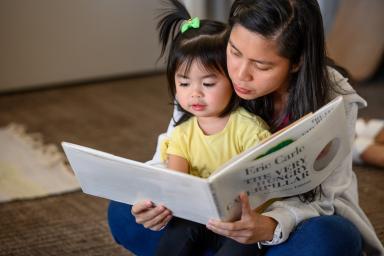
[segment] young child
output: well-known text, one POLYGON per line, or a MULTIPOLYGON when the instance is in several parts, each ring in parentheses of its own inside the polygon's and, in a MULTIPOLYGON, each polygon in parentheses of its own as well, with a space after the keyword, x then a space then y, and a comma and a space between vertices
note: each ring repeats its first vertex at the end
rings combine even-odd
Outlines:
MULTIPOLYGON (((175 120, 176 126, 171 136, 164 146, 162 155, 168 168, 201 177, 206 178, 221 165, 246 149, 258 143, 269 136, 268 126, 261 118, 250 113, 238 106, 239 100, 234 92, 227 72, 225 51, 229 33, 228 28, 225 24, 215 21, 192 19, 183 5, 176 0, 172 0, 172 10, 167 11, 157 26, 160 31, 159 36, 162 46, 161 56, 163 56, 170 40, 169 52, 167 58, 167 76, 169 84, 169 89, 172 99, 183 114, 180 119, 175 120)), ((211 232, 203 225, 174 217, 167 226, 158 248, 158 255, 194 255, 209 247, 217 251, 222 250, 230 254, 239 254, 254 253, 258 251, 257 246, 241 244, 211 232)))

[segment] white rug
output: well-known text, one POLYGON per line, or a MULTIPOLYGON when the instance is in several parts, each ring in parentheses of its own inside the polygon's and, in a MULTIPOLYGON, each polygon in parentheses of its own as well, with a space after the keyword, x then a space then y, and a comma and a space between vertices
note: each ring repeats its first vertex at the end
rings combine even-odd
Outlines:
POLYGON ((75 177, 70 169, 65 164, 65 158, 55 145, 43 145, 41 135, 37 134, 26 134, 24 126, 12 124, 8 126, 0 129, 0 202, 5 202, 18 199, 29 199, 78 190, 80 187, 75 177))

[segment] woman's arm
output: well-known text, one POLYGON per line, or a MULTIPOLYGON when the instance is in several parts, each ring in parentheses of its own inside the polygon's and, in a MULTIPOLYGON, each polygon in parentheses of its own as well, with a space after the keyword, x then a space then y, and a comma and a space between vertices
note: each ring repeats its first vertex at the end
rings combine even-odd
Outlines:
MULTIPOLYGON (((207 227, 213 231, 220 234, 234 239, 240 242, 247 243, 262 242, 266 244, 278 244, 284 242, 289 236, 292 231, 298 224, 304 220, 321 215, 330 215, 335 213, 335 201, 343 200, 357 205, 357 200, 356 179, 351 167, 351 155, 348 155, 327 179, 323 182, 321 194, 312 203, 303 203, 299 197, 293 197, 274 202, 270 207, 268 207, 266 212, 260 215, 249 211, 248 207, 243 208, 244 213, 239 221, 229 223, 217 221, 211 221, 207 227), (277 223, 279 228, 271 230, 277 223), (264 235, 259 232, 261 229, 264 235)), ((346 113, 351 143, 354 137, 354 130, 358 107, 359 106, 351 100, 346 105, 346 113)))
MULTIPOLYGON (((335 213, 335 201, 342 200, 351 204, 358 205, 358 195, 355 175, 352 170, 352 156, 350 153, 321 185, 321 194, 312 203, 303 203, 299 197, 292 197, 272 204, 263 215, 271 217, 279 223, 280 234, 275 234, 273 241, 266 244, 278 244, 284 242, 289 236, 292 231, 298 224, 304 220, 321 215, 330 215, 335 213)), ((347 93, 342 95, 344 99, 349 139, 352 145, 355 135, 355 126, 359 107, 365 106, 366 102, 358 95, 354 91, 348 82, 348 80, 335 70, 329 67, 329 72, 331 80, 347 93)), ((334 93, 333 98, 341 94, 334 93)))

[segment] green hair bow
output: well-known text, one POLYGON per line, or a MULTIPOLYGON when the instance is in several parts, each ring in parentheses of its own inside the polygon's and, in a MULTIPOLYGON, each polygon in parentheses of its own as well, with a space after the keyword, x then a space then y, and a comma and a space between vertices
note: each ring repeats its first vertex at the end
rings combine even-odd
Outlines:
POLYGON ((199 28, 200 26, 200 21, 198 17, 195 17, 195 18, 184 21, 182 25, 181 26, 181 33, 183 33, 190 29, 191 28, 199 28))

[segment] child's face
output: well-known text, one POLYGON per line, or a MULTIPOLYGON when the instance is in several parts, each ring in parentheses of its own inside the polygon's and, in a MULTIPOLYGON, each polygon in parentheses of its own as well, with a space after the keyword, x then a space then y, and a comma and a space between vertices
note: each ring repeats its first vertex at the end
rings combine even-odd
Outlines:
POLYGON ((224 74, 217 72, 208 71, 197 61, 193 61, 188 74, 185 71, 185 65, 180 66, 175 75, 176 99, 183 109, 198 117, 217 117, 222 113, 230 101, 233 90, 230 82, 224 74))

